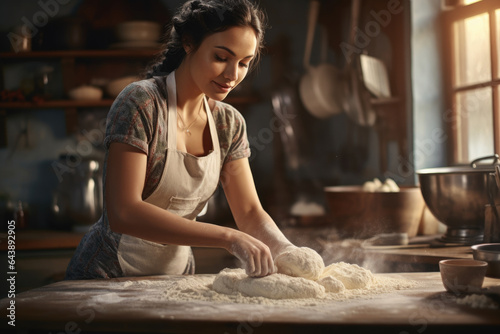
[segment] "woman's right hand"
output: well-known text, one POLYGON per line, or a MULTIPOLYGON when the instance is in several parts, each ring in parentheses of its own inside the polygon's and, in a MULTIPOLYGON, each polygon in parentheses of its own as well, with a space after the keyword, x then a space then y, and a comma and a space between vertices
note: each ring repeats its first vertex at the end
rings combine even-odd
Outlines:
POLYGON ((276 273, 276 269, 274 263, 271 252, 268 246, 259 240, 243 232, 235 230, 230 239, 229 246, 227 249, 230 253, 237 257, 243 264, 247 275, 254 277, 261 277, 276 273))

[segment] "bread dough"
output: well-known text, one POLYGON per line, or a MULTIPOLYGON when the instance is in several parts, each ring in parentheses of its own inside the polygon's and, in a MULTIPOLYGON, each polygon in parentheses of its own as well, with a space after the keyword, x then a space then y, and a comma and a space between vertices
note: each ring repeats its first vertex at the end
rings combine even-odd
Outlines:
POLYGON ((316 280, 320 278, 325 268, 323 259, 317 252, 310 248, 306 247, 296 247, 277 256, 275 260, 275 264, 279 273, 296 277, 302 277, 311 280, 316 280))
POLYGON ((299 277, 293 277, 281 274, 275 274, 259 278, 248 277, 243 269, 223 269, 215 278, 212 287, 217 292, 232 295, 241 293, 247 296, 256 297, 263 297, 271 299, 286 299, 309 298, 316 298, 323 297, 325 293, 325 288, 316 282, 299 277))
POLYGON ((346 290, 345 285, 338 279, 332 276, 327 276, 320 278, 317 282, 324 287, 326 292, 335 293, 337 293, 342 292, 346 290))
MULTIPOLYGON (((212 289, 217 292, 228 295, 236 295, 240 293, 246 296, 255 297, 263 297, 273 299, 323 298, 328 293, 341 293, 351 289, 364 289, 369 288, 375 283, 375 279, 373 275, 370 271, 355 264, 350 264, 343 262, 338 262, 328 266, 321 271, 319 279, 315 280, 307 279, 303 277, 295 277, 279 273, 259 278, 250 277, 245 273, 244 269, 224 269, 216 276, 212 285, 212 289)), ((311 252, 302 250, 300 255, 309 254, 311 252)), ((302 273, 311 272, 303 270, 302 273)), ((291 257, 295 259, 298 257, 291 257)))
POLYGON ((325 268, 320 278, 325 278, 331 276, 337 279, 342 282, 346 289, 359 289, 367 287, 373 283, 374 279, 373 275, 370 271, 355 264, 350 264, 343 262, 339 262, 330 265, 325 268))

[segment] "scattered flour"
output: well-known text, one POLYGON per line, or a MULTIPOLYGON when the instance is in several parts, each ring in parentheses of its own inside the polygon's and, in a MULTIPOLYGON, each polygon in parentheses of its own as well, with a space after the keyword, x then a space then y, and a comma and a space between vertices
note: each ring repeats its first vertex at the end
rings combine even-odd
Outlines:
POLYGON ((312 249, 300 246, 275 258, 275 262, 279 273, 259 278, 253 278, 246 275, 244 269, 224 269, 217 276, 211 275, 179 276, 169 281, 157 280, 127 281, 123 282, 124 287, 146 289, 152 288, 162 290, 163 294, 159 298, 174 301, 203 301, 219 303, 232 303, 261 304, 287 306, 313 306, 331 302, 358 298, 369 299, 378 294, 416 287, 418 282, 403 279, 399 279, 381 275, 373 275, 371 271, 354 264, 350 264, 343 262, 333 263, 325 268, 324 263, 320 255, 312 249))
POLYGON ((295 277, 301 277, 312 280, 315 280, 319 279, 325 267, 323 259, 317 252, 310 248, 306 247, 297 247, 278 255, 274 261, 279 273, 295 277))
POLYGON ((473 308, 488 309, 499 309, 499 305, 490 298, 488 296, 479 294, 471 294, 473 295, 468 295, 462 298, 457 298, 456 302, 460 305, 464 305, 469 306, 473 308))
MULTIPOLYGON (((196 301, 227 304, 258 304, 288 307, 310 307, 335 302, 339 302, 354 299, 370 299, 377 295, 415 287, 419 285, 416 281, 379 275, 373 275, 371 283, 363 288, 349 289, 340 286, 337 292, 333 283, 328 287, 329 282, 336 282, 332 276, 327 276, 317 281, 306 280, 302 278, 288 277, 287 282, 296 280, 307 281, 307 285, 311 291, 301 297, 299 292, 295 295, 288 290, 292 298, 276 299, 276 295, 271 291, 276 283, 265 282, 256 284, 260 288, 252 287, 253 291, 261 289, 261 294, 256 296, 247 295, 251 285, 264 278, 246 278, 247 282, 241 285, 244 288, 240 291, 234 291, 231 287, 232 282, 223 281, 218 283, 217 275, 200 275, 180 276, 174 280, 155 280, 125 281, 123 286, 129 289, 150 289, 163 292, 157 297, 162 300, 177 301, 196 301), (224 290, 229 293, 215 291, 219 289, 224 290), (219 283, 222 287, 216 287, 219 283)), ((236 271, 232 279, 239 280, 244 275, 242 269, 225 269, 220 273, 236 271)), ((282 277, 286 275, 275 274, 267 277, 278 276, 282 277)))

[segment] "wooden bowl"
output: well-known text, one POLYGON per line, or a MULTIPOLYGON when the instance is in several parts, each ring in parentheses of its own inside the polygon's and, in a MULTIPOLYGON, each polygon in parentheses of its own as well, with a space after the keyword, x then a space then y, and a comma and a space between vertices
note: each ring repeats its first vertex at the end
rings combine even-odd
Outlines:
POLYGON ((478 291, 482 288, 482 286, 488 265, 488 262, 469 259, 449 259, 447 260, 441 260, 439 263, 440 272, 444 287, 448 291, 456 294, 473 292, 478 291))
POLYGON ((407 233, 409 238, 415 236, 418 230, 425 204, 419 187, 401 187, 400 192, 368 192, 363 190, 361 186, 332 186, 324 189, 328 207, 328 216, 329 224, 337 228, 340 235, 349 237, 362 238, 368 238, 381 233, 407 233))

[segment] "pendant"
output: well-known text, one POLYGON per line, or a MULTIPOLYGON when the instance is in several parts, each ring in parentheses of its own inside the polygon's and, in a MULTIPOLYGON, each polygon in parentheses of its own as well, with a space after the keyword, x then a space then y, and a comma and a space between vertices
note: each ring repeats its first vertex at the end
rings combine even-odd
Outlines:
POLYGON ((188 129, 186 129, 185 133, 186 131, 187 135, 191 136, 191 131, 188 129))

